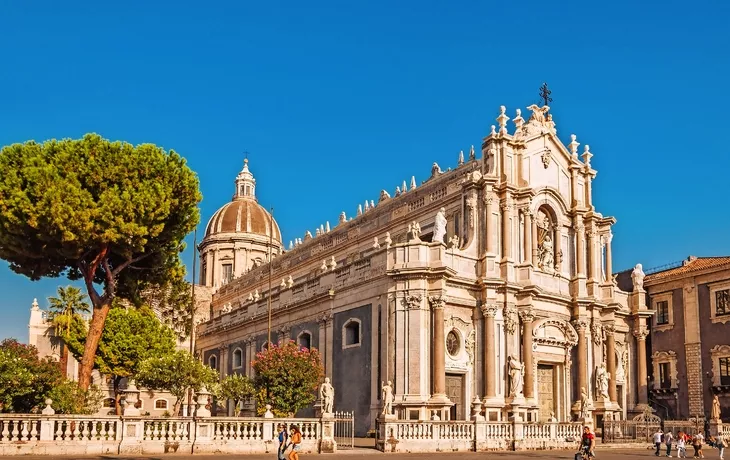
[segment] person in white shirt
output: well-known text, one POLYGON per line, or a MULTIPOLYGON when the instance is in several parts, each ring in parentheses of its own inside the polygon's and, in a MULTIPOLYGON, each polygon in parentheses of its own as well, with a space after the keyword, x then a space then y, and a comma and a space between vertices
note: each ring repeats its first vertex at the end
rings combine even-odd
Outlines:
POLYGON ((653 437, 653 441, 656 447, 655 456, 659 456, 660 454, 661 447, 662 443, 663 432, 659 429, 654 433, 653 437))
POLYGON ((686 450, 685 437, 684 433, 680 433, 677 440, 677 444, 678 458, 686 458, 686 450))
POLYGON ((664 435, 664 442, 666 445, 666 457, 671 457, 671 451, 672 447, 673 435, 671 431, 667 431, 664 435))

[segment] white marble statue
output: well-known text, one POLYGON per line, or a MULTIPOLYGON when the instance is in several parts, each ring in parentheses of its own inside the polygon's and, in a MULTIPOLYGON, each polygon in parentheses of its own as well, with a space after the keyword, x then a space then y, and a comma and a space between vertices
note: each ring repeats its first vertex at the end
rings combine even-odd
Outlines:
POLYGON ((712 403, 711 416, 711 420, 714 421, 720 421, 721 419, 721 408, 719 400, 717 395, 714 395, 712 403))
POLYGON ((550 231, 546 231, 542 244, 539 247, 539 265, 541 269, 552 269, 554 264, 554 253, 552 237, 550 231))
POLYGON ((319 394, 322 404, 322 412, 325 414, 329 414, 333 413, 334 396, 335 392, 334 388, 331 384, 329 378, 325 378, 319 389, 319 394))
POLYGON ((511 355, 508 362, 510 379, 510 396, 518 397, 523 395, 523 388, 524 366, 521 362, 517 360, 515 356, 511 355))
POLYGON ((433 233, 432 242, 444 243, 444 238, 446 234, 447 220, 445 212, 445 208, 441 207, 435 217, 434 228, 433 233))
POLYGON ((601 366, 597 367, 596 374, 596 391, 598 395, 608 398, 609 396, 608 390, 610 375, 607 371, 605 364, 601 364, 601 366))
POLYGON ((642 264, 637 264, 632 272, 631 276, 633 284, 634 292, 643 291, 643 284, 645 275, 642 269, 642 264))
POLYGON ((381 393, 382 397, 383 405, 382 415, 392 415, 394 398, 392 386, 392 382, 388 380, 387 384, 382 383, 381 393))
POLYGON ((589 410, 591 409, 589 398, 586 390, 583 386, 581 389, 580 413, 579 417, 582 420, 589 418, 590 416, 589 410))

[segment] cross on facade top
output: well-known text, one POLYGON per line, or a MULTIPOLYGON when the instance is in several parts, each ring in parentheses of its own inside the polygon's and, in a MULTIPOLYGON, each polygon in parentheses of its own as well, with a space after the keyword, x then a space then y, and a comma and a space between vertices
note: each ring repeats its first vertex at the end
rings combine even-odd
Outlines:
POLYGON ((540 89, 539 95, 543 100, 543 105, 546 106, 550 104, 553 100, 550 96, 552 92, 549 89, 547 83, 543 83, 540 89))

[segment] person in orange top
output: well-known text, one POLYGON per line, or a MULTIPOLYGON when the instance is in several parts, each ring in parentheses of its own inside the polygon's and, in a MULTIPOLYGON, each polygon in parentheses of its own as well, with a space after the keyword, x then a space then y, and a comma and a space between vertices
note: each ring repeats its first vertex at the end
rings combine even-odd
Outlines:
POLYGON ((302 436, 300 431, 297 425, 292 425, 291 430, 290 443, 293 447, 288 456, 288 460, 299 460, 299 456, 298 453, 301 448, 302 436))

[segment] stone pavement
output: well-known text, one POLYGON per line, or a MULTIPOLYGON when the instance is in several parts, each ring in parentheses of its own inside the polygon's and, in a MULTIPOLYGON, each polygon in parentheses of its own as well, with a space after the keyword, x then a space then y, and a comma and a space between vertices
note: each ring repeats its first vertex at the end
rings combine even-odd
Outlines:
MULTIPOLYGON (((357 449, 346 451, 339 451, 335 454, 317 454, 301 455, 300 459, 335 460, 343 458, 350 460, 371 460, 378 457, 391 460, 436 458, 446 460, 477 460, 491 459, 514 460, 526 458, 539 460, 556 459, 573 460, 575 452, 567 450, 539 451, 526 451, 516 452, 510 451, 488 452, 440 453, 400 454, 384 454, 372 449, 357 449)), ((53 459, 66 460, 161 460, 167 459, 176 460, 186 459, 203 460, 271 460, 276 458, 275 454, 261 455, 204 455, 166 454, 165 455, 117 456, 108 455, 79 457, 75 456, 54 456, 53 459)), ((653 452, 644 448, 623 449, 619 448, 604 449, 598 448, 596 454, 596 460, 634 460, 654 458, 653 452)), ((26 456, 18 456, 19 460, 48 460, 52 457, 26 456)), ((715 458, 712 451, 706 458, 715 458)), ((15 457, 5 457, 10 460, 15 457)))

